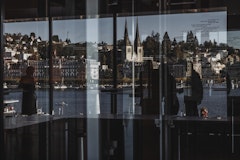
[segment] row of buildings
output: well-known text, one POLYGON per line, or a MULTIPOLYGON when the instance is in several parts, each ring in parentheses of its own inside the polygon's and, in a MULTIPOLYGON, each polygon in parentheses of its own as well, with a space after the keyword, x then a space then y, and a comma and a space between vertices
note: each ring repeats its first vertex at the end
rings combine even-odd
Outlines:
MULTIPOLYGON (((145 47, 140 39, 139 26, 136 24, 136 33, 134 42, 132 44, 128 35, 127 21, 126 20, 124 34, 123 45, 118 45, 117 56, 117 68, 119 83, 121 83, 123 79, 135 77, 139 78, 140 72, 145 72, 145 79, 149 70, 148 61, 160 65, 161 58, 168 63, 171 71, 175 77, 175 78, 180 79, 184 78, 188 72, 186 62, 190 62, 193 63, 193 68, 199 73, 201 77, 206 79, 221 75, 222 70, 228 65, 237 64, 240 60, 238 52, 229 55, 227 48, 222 47, 220 50, 214 42, 212 48, 207 48, 203 45, 200 45, 196 37, 192 31, 188 32, 186 42, 176 42, 176 39, 170 40, 167 32, 164 34, 162 42, 154 42, 159 44, 160 49, 156 56, 144 54, 145 47), (135 72, 133 76, 133 65, 135 69, 135 72)), ((53 79, 54 83, 62 83, 64 82, 70 85, 75 84, 77 85, 86 83, 86 81, 91 80, 103 82, 107 80, 111 82, 113 65, 112 61, 113 53, 113 46, 105 43, 95 44, 79 43, 75 44, 71 44, 69 39, 65 41, 59 41, 56 37, 53 42, 53 47, 54 49, 52 53, 53 59, 52 65, 53 69, 53 79), (88 49, 92 53, 86 53, 88 49)), ((30 65, 36 67, 35 77, 39 83, 47 83, 49 79, 49 61, 47 48, 48 42, 42 41, 40 37, 36 38, 35 33, 31 33, 30 36, 19 34, 6 34, 5 37, 6 41, 4 59, 4 78, 7 84, 12 84, 17 83, 20 77, 24 72, 25 68, 30 65)))

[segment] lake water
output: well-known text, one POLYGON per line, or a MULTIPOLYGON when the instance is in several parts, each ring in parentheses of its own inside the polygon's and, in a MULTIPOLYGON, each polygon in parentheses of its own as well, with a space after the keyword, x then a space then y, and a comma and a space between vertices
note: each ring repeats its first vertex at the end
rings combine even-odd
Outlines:
MULTIPOLYGON (((66 89, 64 90, 54 90, 53 94, 54 96, 53 100, 54 108, 54 113, 58 115, 58 114, 71 115, 85 114, 86 112, 107 113, 111 112, 111 92, 100 92, 97 90, 88 90, 66 89)), ((199 106, 199 108, 204 106, 208 108, 209 112, 209 117, 219 116, 226 117, 227 115, 227 102, 226 91, 215 91, 208 89, 204 89, 204 96, 202 102, 199 106)), ((116 95, 118 100, 117 107, 117 113, 120 114, 127 112, 128 113, 133 111, 133 102, 135 102, 135 113, 141 113, 141 107, 137 106, 139 102, 139 98, 132 99, 129 95, 131 92, 131 90, 127 90, 116 95)), ((39 89, 36 91, 37 99, 37 107, 42 109, 43 112, 47 113, 49 109, 49 93, 47 89, 39 89)), ((20 101, 14 104, 15 109, 17 113, 21 113, 21 106, 22 92, 12 92, 6 96, 5 94, 5 99, 17 99, 20 101)), ((183 94, 178 94, 180 106, 179 112, 184 111, 184 107, 183 94)))

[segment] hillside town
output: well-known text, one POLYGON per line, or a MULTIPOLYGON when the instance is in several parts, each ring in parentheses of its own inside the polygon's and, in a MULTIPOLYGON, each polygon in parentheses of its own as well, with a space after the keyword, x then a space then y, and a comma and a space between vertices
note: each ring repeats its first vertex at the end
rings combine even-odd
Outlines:
MULTIPOLYGON (((107 85, 112 85, 114 45, 103 42, 97 43, 88 42, 80 43, 72 43, 68 37, 66 40, 59 39, 58 35, 53 35, 51 42, 41 39, 41 35, 37 35, 33 32, 28 35, 23 35, 20 33, 9 34, 11 33, 5 33, 4 75, 5 87, 16 87, 20 77, 24 72, 25 68, 30 65, 35 67, 35 75, 38 87, 47 87, 49 80, 49 66, 52 65, 53 69, 53 82, 56 88, 61 87, 82 87, 89 83, 97 83, 102 86, 107 85), (47 50, 49 45, 52 45, 52 51, 47 50), (90 76, 85 74, 90 72, 90 76)), ((227 72, 231 75, 231 79, 236 83, 239 81, 237 77, 240 65, 240 54, 239 50, 225 44, 219 44, 215 41, 206 41, 202 44, 199 44, 198 40, 192 31, 188 31, 186 40, 177 42, 176 39, 170 39, 167 31, 164 35, 153 32, 143 40, 140 39, 140 34, 138 25, 137 24, 135 39, 133 43, 129 40, 127 21, 125 27, 124 38, 117 41, 117 79, 120 86, 131 83, 133 75, 138 82, 141 72, 143 77, 143 83, 147 81, 148 73, 150 71, 149 62, 154 66, 154 64, 159 65, 163 62, 168 64, 171 72, 178 82, 183 81, 188 73, 187 63, 192 63, 194 68, 199 74, 203 82, 208 83, 210 80, 217 83, 222 83, 227 72), (134 65, 134 74, 133 72, 134 65)))

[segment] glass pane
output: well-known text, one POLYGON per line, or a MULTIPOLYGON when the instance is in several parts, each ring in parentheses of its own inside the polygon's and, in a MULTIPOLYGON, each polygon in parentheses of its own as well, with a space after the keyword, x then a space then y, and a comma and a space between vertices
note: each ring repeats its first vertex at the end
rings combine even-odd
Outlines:
POLYGON ((13 114, 19 115, 23 114, 44 113, 48 113, 49 108, 48 85, 48 61, 47 57, 48 41, 48 21, 44 20, 33 21, 26 19, 10 21, 12 20, 5 21, 4 26, 5 49, 4 58, 4 87, 5 91, 4 98, 6 116, 13 114), (34 69, 34 73, 28 77, 26 77, 27 73, 27 68, 31 65, 34 69), (31 84, 26 84, 29 82, 31 84), (31 92, 29 94, 26 92, 31 92), (30 78, 33 77, 34 79, 30 78))
POLYGON ((60 19, 56 20, 53 20, 53 45, 52 43, 53 51, 53 78, 54 84, 53 97, 54 111, 55 115, 78 115, 86 113, 86 96, 85 92, 86 88, 86 80, 85 76, 86 72, 85 70, 86 66, 85 62, 86 56, 86 47, 85 30, 86 20, 76 19, 60 19))
POLYGON ((166 59, 167 67, 163 70, 163 74, 167 82, 165 87, 171 86, 171 80, 167 79, 168 75, 164 71, 169 71, 176 81, 174 86, 177 90, 171 93, 170 89, 166 88, 164 92, 166 108, 171 107, 173 110, 176 101, 178 104, 179 110, 176 117, 171 117, 166 130, 168 134, 163 136, 171 138, 168 140, 167 153, 176 153, 167 155, 175 159, 179 158, 184 159, 194 159, 198 157, 209 159, 228 157, 232 157, 231 153, 237 154, 236 149, 235 126, 236 122, 234 118, 229 118, 236 116, 237 111, 234 107, 238 102, 234 101, 232 109, 231 103, 233 98, 230 93, 235 94, 236 83, 233 76, 236 69, 230 65, 228 60, 235 51, 229 43, 227 28, 227 12, 223 10, 218 11, 214 11, 193 13, 183 13, 166 15, 165 22, 166 32, 164 36, 162 46, 163 50, 163 54, 166 59), (224 149, 224 143, 228 143, 229 150, 224 149), (175 101, 172 96, 176 94, 178 99, 175 101), (179 144, 176 147, 175 143, 179 144), (177 23, 181 21, 181 24, 177 23))
MULTIPOLYGON (((105 17, 100 18, 80 19, 62 19, 58 18, 53 21, 53 55, 54 67, 56 70, 54 73, 54 104, 59 104, 60 101, 68 104, 68 110, 64 115, 87 114, 85 101, 86 95, 91 94, 96 89, 99 95, 98 102, 91 100, 93 96, 87 96, 90 98, 87 102, 89 106, 93 106, 98 105, 99 107, 94 109, 94 111, 89 110, 89 113, 95 112, 105 114, 111 114, 112 101, 112 97, 114 93, 113 70, 113 25, 113 18, 105 17), (70 97, 66 97, 65 92, 69 93, 72 92, 70 97), (82 105, 78 106, 80 102, 82 105), (57 94, 63 94, 61 96, 57 94), (71 97, 76 96, 76 98, 71 97)), ((138 32, 135 28, 132 31, 132 25, 136 26, 137 17, 117 17, 117 36, 118 40, 117 59, 117 89, 122 92, 117 93, 117 114, 128 113, 133 113, 133 107, 135 104, 140 105, 140 93, 135 91, 136 86, 145 85, 140 83, 140 72, 142 72, 141 63, 143 63, 144 52, 142 46, 138 47, 138 57, 135 55, 135 59, 133 62, 133 54, 125 55, 124 36, 124 32, 129 32, 128 39, 135 39, 135 33, 133 35, 132 32, 138 32), (136 95, 132 97, 133 91, 136 95), (130 66, 134 64, 135 68, 130 66), (129 21, 130 25, 126 22, 129 21)), ((133 45, 136 40, 132 40, 131 46, 127 46, 128 52, 133 52, 133 45)), ((143 21, 150 17, 139 16, 139 20, 143 21)), ((145 84, 147 80, 147 72, 145 68, 145 84)), ((139 105, 137 114, 141 114, 141 109, 139 105)), ((58 113, 59 108, 55 108, 55 113, 58 113)), ((149 31, 147 32, 151 33, 154 31, 149 31)), ((149 57, 144 58, 149 60, 149 57)), ((156 16, 152 18, 158 18, 156 16)))
MULTIPOLYGON (((226 83, 225 76, 222 71, 227 66, 221 60, 227 56, 227 36, 226 11, 220 11, 218 12, 188 13, 165 15, 164 20, 166 31, 164 34, 162 45, 164 58, 166 58, 166 63, 168 63, 168 68, 165 70, 169 70, 170 74, 174 76, 177 86, 178 92, 177 92, 179 107, 180 113, 175 112, 180 115, 195 116, 200 117, 201 113, 200 112, 201 108, 208 108, 208 117, 215 117, 217 116, 226 117, 226 83), (220 98, 223 101, 215 101, 220 98), (216 108, 211 107, 213 103, 216 108), (179 25, 179 21, 184 22, 179 25)), ((168 99, 172 100, 174 98, 165 96, 168 104, 168 99)), ((166 89, 166 95, 168 95, 169 89, 166 89)), ((171 104, 172 108, 175 102, 171 102, 171 104)))
POLYGON ((11 6, 12 1, 6 2, 4 28, 4 96, 4 145, 7 159, 25 158, 26 159, 126 159, 130 160, 137 159, 171 160, 182 159, 239 159, 239 91, 239 25, 237 21, 239 17, 239 3, 215 0, 208 1, 192 0, 179 1, 175 0, 138 0, 110 0, 106 1, 94 0, 52 0, 43 2, 39 0, 30 2, 26 3, 15 3, 11 6), (34 66, 33 81, 30 70, 26 70, 30 66, 34 66), (33 110, 23 110, 28 106, 34 106, 33 110), (30 72, 30 76, 24 75, 30 72))

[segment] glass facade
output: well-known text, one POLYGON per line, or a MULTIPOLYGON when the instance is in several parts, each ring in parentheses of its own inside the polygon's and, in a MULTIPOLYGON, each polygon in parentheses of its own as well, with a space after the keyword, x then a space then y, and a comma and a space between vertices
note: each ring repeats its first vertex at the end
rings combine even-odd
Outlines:
POLYGON ((240 158, 239 94, 240 34, 240 25, 238 24, 240 3, 236 0, 226 1, 218 0, 142 0, 138 1, 130 0, 27 0, 22 1, 10 0, 1 2, 1 70, 0 75, 1 84, 0 137, 1 148, 0 157, 7 160, 18 159, 39 159, 115 160, 177 160, 184 159, 234 160, 240 158))

